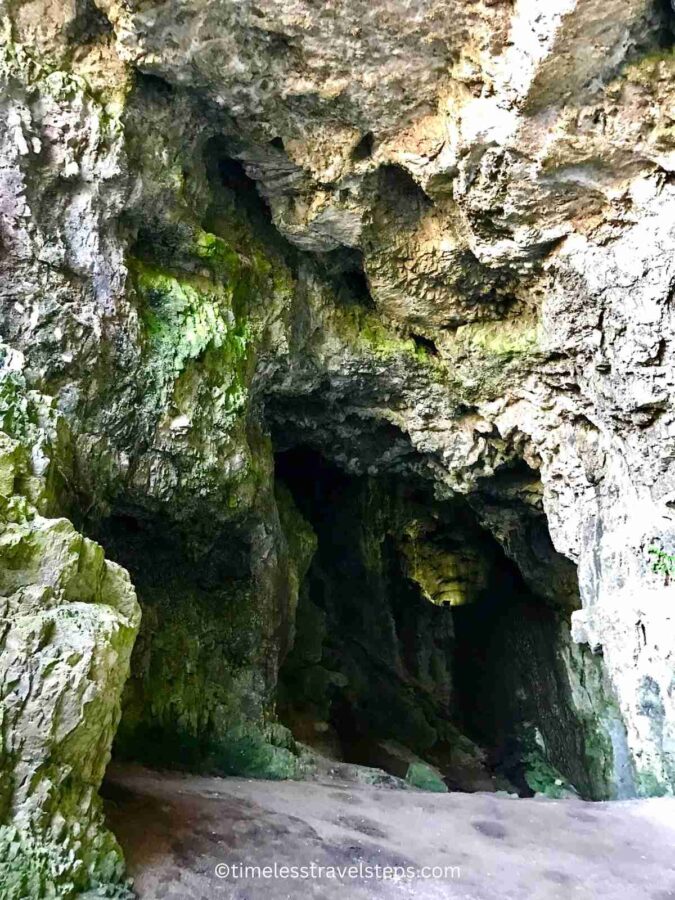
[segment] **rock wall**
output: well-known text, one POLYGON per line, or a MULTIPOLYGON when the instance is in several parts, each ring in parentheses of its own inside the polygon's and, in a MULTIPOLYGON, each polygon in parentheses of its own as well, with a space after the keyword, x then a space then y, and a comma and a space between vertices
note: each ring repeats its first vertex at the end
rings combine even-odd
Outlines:
MULTIPOLYGON (((138 749, 150 735, 183 735, 189 761, 220 758, 272 773, 293 744, 276 730, 275 695, 279 668, 293 640, 295 607, 313 539, 273 490, 274 452, 307 445, 351 475, 383 475, 432 490, 441 504, 462 495, 534 592, 564 606, 578 647, 568 646, 566 669, 576 704, 613 736, 614 780, 647 795, 675 790, 675 642, 671 577, 650 551, 675 553, 673 452, 673 257, 672 10, 657 0, 527 2, 308 3, 106 0, 1 0, 0 286, 2 338, 22 359, 27 388, 52 399, 62 423, 64 450, 50 467, 52 515, 64 515, 130 568, 147 614, 135 656, 119 744, 138 749), (582 608, 571 612, 575 564, 582 608), (535 539, 544 516, 554 546, 535 539)), ((438 601, 448 558, 430 543, 408 558, 408 574, 438 601)))
POLYGON ((20 435, 20 440, 0 431, 0 762, 0 891, 11 900, 26 897, 83 895, 87 890, 106 889, 106 896, 128 897, 122 855, 114 837, 105 827, 98 791, 109 759, 112 741, 119 721, 121 696, 141 611, 127 572, 105 558, 101 547, 79 534, 67 519, 45 517, 50 500, 44 475, 51 429, 49 403, 23 392, 19 375, 2 378, 3 426, 20 435))

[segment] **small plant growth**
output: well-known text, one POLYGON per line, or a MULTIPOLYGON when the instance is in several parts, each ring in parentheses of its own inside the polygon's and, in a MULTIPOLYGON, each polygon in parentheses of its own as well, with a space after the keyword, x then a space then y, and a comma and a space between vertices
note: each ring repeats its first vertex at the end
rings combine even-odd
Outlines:
POLYGON ((675 554, 670 554, 657 547, 653 546, 648 549, 651 560, 651 568, 654 573, 665 575, 667 582, 670 578, 675 577, 675 554))

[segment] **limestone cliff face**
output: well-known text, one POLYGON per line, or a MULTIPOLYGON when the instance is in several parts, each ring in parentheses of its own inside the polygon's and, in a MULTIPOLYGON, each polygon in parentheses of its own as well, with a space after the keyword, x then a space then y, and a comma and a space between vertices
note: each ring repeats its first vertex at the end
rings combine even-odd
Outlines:
POLYGON ((25 389, 21 377, 10 370, 16 359, 4 346, 4 362, 10 369, 3 377, 0 443, 0 698, 2 702, 0 717, 0 883, 4 897, 72 896, 98 886, 110 885, 114 896, 127 897, 122 856, 114 836, 105 828, 98 792, 110 755, 110 748, 119 721, 121 696, 141 611, 127 572, 104 558, 103 549, 77 532, 67 519, 49 517, 50 491, 45 475, 50 453, 56 453, 59 442, 56 414, 49 400, 25 389))
MULTIPOLYGON (((675 229, 672 10, 657 0, 336 2, 171 0, 2 0, 0 132, 0 285, 2 337, 28 388, 54 399, 64 445, 53 464, 53 513, 66 515, 130 570, 146 611, 125 702, 119 750, 141 759, 150 745, 181 743, 184 765, 206 760, 224 770, 297 775, 297 756, 274 716, 279 669, 294 640, 297 600, 316 540, 292 501, 274 491, 274 453, 306 445, 353 477, 391 476, 433 495, 435 503, 464 502, 528 590, 555 611, 556 657, 569 706, 612 793, 675 791, 675 609, 669 555, 675 553, 673 304, 675 229)), ((468 596, 484 591, 481 564, 468 542, 444 549, 427 521, 427 543, 402 573, 437 598, 454 595, 442 573, 467 559, 468 596)), ((533 730, 557 769, 569 754, 540 723, 533 730)), ((383 526, 378 533, 410 561, 410 533, 383 526)))

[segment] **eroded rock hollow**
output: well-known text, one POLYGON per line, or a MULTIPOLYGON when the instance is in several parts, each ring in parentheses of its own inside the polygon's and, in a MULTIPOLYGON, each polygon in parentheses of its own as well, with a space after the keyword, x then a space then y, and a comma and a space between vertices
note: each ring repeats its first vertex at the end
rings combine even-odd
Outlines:
POLYGON ((0 337, 0 884, 4 896, 128 895, 120 850, 103 821, 98 792, 110 754, 150 765, 275 778, 307 778, 327 759, 419 787, 610 799, 675 792, 675 523, 673 304, 675 269, 674 15, 669 3, 652 0, 421 0, 417 3, 194 0, 0 0, 0 337))

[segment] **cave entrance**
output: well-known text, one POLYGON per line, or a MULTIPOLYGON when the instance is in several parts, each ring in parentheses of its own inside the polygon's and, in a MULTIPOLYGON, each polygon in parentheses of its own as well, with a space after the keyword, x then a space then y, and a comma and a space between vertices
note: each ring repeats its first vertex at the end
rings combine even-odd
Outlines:
POLYGON ((452 610, 455 635, 453 669, 457 719, 462 730, 485 750, 487 766, 507 779, 525 797, 537 791, 558 798, 576 793, 587 799, 603 799, 607 797, 606 768, 611 759, 611 750, 605 743, 592 711, 579 709, 574 694, 573 652, 565 610, 555 609, 526 588, 517 570, 506 561, 499 574, 499 582, 484 592, 476 603, 452 610))
POLYGON ((297 739, 335 759, 381 768, 403 777, 417 764, 429 765, 452 790, 510 790, 527 797, 536 791, 553 796, 574 795, 598 799, 609 795, 606 780, 611 755, 591 709, 580 709, 574 691, 576 678, 589 690, 591 670, 569 638, 569 610, 537 595, 464 499, 436 502, 426 487, 395 478, 348 475, 312 450, 297 447, 275 457, 279 490, 288 492, 317 535, 317 549, 300 593, 293 646, 281 669, 278 703, 279 714, 297 739))

